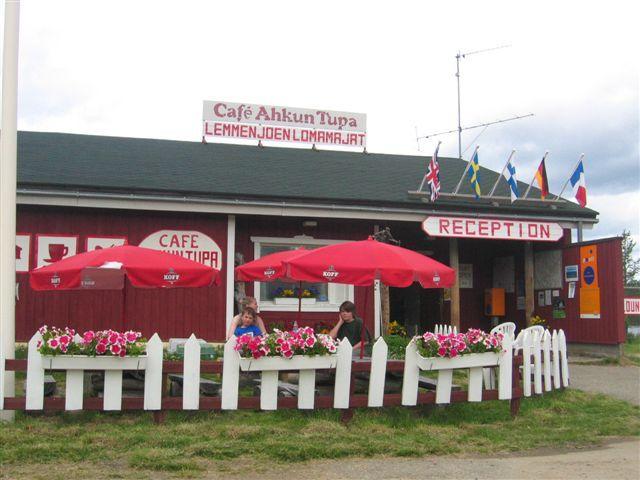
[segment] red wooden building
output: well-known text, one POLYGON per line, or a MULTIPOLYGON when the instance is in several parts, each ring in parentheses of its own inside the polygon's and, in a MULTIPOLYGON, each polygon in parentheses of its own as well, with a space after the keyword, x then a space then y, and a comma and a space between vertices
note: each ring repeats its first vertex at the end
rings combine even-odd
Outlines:
MULTIPOLYGON (((48 133, 20 132, 18 140, 18 206, 16 338, 25 342, 41 324, 72 325, 78 328, 135 328, 147 335, 157 331, 163 339, 186 336, 191 333, 211 341, 223 340, 227 323, 234 311, 234 289, 258 297, 262 317, 268 322, 284 323, 292 319, 298 306, 273 296, 278 284, 233 284, 233 263, 249 261, 267 253, 303 245, 309 248, 339 241, 363 239, 379 228, 389 227, 400 245, 426 254, 459 270, 459 281, 452 290, 391 289, 391 318, 404 323, 411 332, 429 329, 437 322, 489 329, 493 318, 524 326, 532 313, 548 318, 554 328, 564 328, 570 342, 615 346, 624 341, 620 239, 571 244, 571 231, 590 227, 597 222, 597 212, 580 208, 572 202, 507 201, 507 185, 499 185, 494 198, 475 200, 466 184, 455 197, 451 195, 467 163, 450 157, 441 159, 443 197, 433 204, 414 192, 424 174, 426 157, 311 150, 48 133), (28 270, 71 254, 124 242, 172 251, 222 269, 223 280, 219 286, 199 289, 145 290, 126 287, 128 292, 33 292, 28 285, 28 270), (485 290, 493 288, 504 289, 505 311, 498 316, 486 311, 485 290), (121 325, 122 298, 126 298, 127 326, 121 325), (444 226, 444 231, 433 231, 433 225, 444 226)), ((304 307, 303 321, 313 326, 334 324, 340 302, 352 298, 371 331, 377 330, 378 293, 372 288, 317 284, 318 296, 304 307)), ((481 168, 481 190, 489 192, 499 173, 481 168)), ((539 198, 539 192, 533 187, 530 198, 539 198)))

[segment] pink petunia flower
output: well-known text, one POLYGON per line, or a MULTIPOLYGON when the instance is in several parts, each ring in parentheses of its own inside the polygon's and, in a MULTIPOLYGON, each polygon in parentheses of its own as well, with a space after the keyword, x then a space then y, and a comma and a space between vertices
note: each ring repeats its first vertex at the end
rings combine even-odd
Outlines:
POLYGON ((107 348, 105 343, 98 343, 96 346, 96 353, 100 355, 106 353, 107 348))

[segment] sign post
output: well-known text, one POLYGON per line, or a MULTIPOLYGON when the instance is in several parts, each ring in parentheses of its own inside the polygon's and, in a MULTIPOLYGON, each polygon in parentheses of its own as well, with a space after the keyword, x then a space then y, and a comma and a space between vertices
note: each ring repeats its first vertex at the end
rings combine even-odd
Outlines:
MULTIPOLYGON (((17 153, 17 109, 19 18, 20 0, 5 0, 5 11, 2 89, 2 133, 0 137, 0 338, 0 358, 12 360, 15 356, 15 287, 16 213, 17 153)), ((4 374, 4 381, 0 388, 0 398, 15 396, 15 373, 7 370, 4 374)), ((2 411, 0 419, 10 421, 14 420, 14 411, 2 411)), ((4 368, 4 362, 0 362, 0 368, 4 368)))

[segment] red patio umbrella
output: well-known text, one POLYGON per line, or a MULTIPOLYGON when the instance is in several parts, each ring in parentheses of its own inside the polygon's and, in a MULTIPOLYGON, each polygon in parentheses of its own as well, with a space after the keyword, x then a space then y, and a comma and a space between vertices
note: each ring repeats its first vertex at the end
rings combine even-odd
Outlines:
POLYGON ((305 255, 285 260, 286 270, 285 275, 296 280, 311 282, 331 282, 365 286, 372 285, 376 279, 389 286, 398 287, 406 287, 417 281, 424 288, 440 288, 451 287, 455 281, 455 270, 426 256, 404 248, 376 241, 371 237, 367 240, 341 243, 325 246, 310 251, 305 255))
MULTIPOLYGON (((309 282, 330 282, 363 286, 371 286, 377 279, 388 286, 399 287, 406 287, 417 281, 424 288, 442 288, 451 287, 455 282, 455 270, 426 256, 404 248, 380 242, 370 237, 366 240, 340 243, 318 248, 310 251, 305 255, 290 259, 285 262, 287 277, 309 282)), ((364 323, 360 340, 364 340, 364 323)), ((363 355, 363 347, 360 351, 361 359, 363 355)))
POLYGON ((235 270, 237 281, 257 281, 262 282, 280 280, 284 282, 291 283, 295 282, 299 283, 298 294, 298 316, 297 320, 301 321, 302 285, 302 281, 298 282, 296 279, 286 278, 286 274, 285 261, 297 258, 308 253, 310 251, 300 247, 299 249, 282 251, 267 255, 239 266, 235 270))
POLYGON ((282 251, 267 255, 255 260, 246 263, 235 268, 236 278, 239 281, 258 281, 260 282, 278 280, 289 281, 294 282, 295 280, 285 278, 285 261, 294 259, 309 252, 310 251, 300 247, 299 249, 282 251))
POLYGON ((117 278, 126 275, 134 287, 145 288, 202 287, 218 283, 220 274, 218 270, 174 254, 136 246, 126 245, 96 250, 69 257, 47 266, 32 270, 30 274, 30 285, 35 290, 51 290, 117 288, 117 278))

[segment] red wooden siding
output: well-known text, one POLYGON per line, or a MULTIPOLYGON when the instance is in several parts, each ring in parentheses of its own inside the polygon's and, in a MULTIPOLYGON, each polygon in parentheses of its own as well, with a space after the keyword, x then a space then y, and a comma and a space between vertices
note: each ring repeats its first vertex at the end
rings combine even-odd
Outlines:
POLYGON ((598 249, 598 270, 600 293, 601 319, 581 319, 579 315, 580 295, 580 282, 577 282, 575 298, 568 300, 568 285, 564 280, 560 295, 566 302, 566 319, 552 319, 552 307, 536 307, 536 312, 550 320, 552 328, 563 329, 569 342, 601 344, 616 344, 624 342, 626 337, 623 308, 624 292, 622 274, 622 254, 620 237, 570 245, 563 252, 563 279, 565 265, 580 265, 580 246, 596 244, 598 249))
POLYGON ((156 332, 165 340, 171 337, 183 337, 193 332, 199 337, 211 340, 222 340, 225 334, 226 261, 227 217, 220 215, 207 215, 176 213, 56 208, 19 206, 16 229, 21 233, 31 233, 31 267, 35 268, 35 233, 79 235, 78 252, 84 251, 86 236, 126 235, 130 244, 137 245, 148 235, 161 229, 182 230, 197 230, 211 237, 219 246, 223 254, 221 282, 218 286, 193 289, 139 289, 127 284, 124 294, 118 291, 48 292, 36 292, 31 290, 28 284, 28 273, 18 273, 19 299, 16 303, 16 337, 18 341, 27 341, 39 326, 44 324, 61 326, 69 325, 79 329, 129 328, 139 330, 146 336, 156 332), (122 322, 122 302, 126 297, 125 326, 122 322))
MULTIPOLYGON (((221 215, 21 206, 18 210, 17 231, 31 234, 31 267, 35 267, 35 233, 79 235, 78 251, 84 251, 86 236, 127 236, 130 244, 137 245, 148 235, 162 229, 200 231, 214 239, 222 251, 222 280, 220 286, 197 289, 149 290, 126 287, 125 291, 35 292, 28 287, 28 274, 18 273, 19 299, 16 303, 16 338, 26 342, 41 324, 75 326, 78 330, 111 328, 140 330, 147 336, 157 331, 163 339, 187 336, 192 333, 209 341, 223 341, 225 334, 226 267, 227 216, 221 215), (126 325, 122 323, 123 299, 126 299, 126 325)), ((425 252, 440 262, 449 263, 448 239, 428 238, 418 223, 382 222, 343 219, 318 219, 315 227, 303 227, 304 218, 252 216, 236 216, 236 251, 243 254, 245 261, 253 260, 254 250, 251 236, 286 238, 302 235, 320 239, 362 240, 372 233, 375 225, 389 226, 403 247, 425 252)), ((563 281, 562 298, 566 299, 566 320, 551 320, 551 328, 563 328, 570 342, 615 344, 624 341, 623 293, 620 239, 597 241, 602 318, 598 320, 579 319, 579 288, 574 299, 567 299, 567 285, 563 281)), ((493 257, 514 255, 516 280, 524 277, 523 242, 459 239, 460 263, 473 263, 473 289, 461 289, 461 331, 472 327, 490 329, 490 320, 483 312, 484 289, 492 286, 493 257)), ((421 301, 431 302, 428 310, 421 304, 420 326, 428 328, 438 321, 449 322, 451 302, 439 302, 441 291, 421 296, 421 301), (441 313, 438 318, 424 318, 426 310, 441 313)), ((373 287, 359 287, 354 290, 356 307, 370 331, 374 331, 373 287)), ((534 245, 535 250, 564 247, 563 265, 579 264, 579 245, 567 245, 569 235, 566 231, 565 238, 556 243, 534 245)), ((517 293, 506 295, 506 314, 503 320, 515 322, 520 329, 526 325, 525 311, 516 309, 517 293)), ((335 312, 303 313, 302 325, 334 325, 338 316, 335 312)), ((261 313, 266 322, 292 323, 298 312, 265 312, 261 313)), ((552 316, 551 307, 536 307, 536 312, 549 320, 552 316)), ((246 295, 253 295, 253 283, 246 283, 246 295)))

